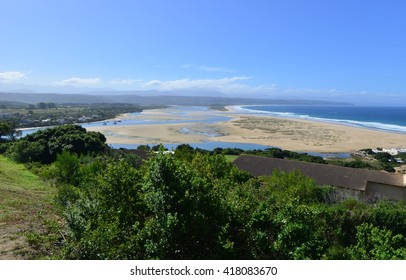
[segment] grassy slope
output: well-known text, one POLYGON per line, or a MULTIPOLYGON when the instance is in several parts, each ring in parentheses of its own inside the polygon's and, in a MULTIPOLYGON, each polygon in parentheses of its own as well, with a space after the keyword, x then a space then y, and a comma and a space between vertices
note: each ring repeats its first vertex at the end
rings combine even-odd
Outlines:
POLYGON ((45 185, 40 179, 25 168, 24 165, 14 163, 0 155, 0 259, 27 259, 41 257, 50 253, 50 244, 43 244, 51 242, 48 236, 52 227, 55 228, 57 224, 57 218, 55 209, 52 203, 53 189, 45 185))

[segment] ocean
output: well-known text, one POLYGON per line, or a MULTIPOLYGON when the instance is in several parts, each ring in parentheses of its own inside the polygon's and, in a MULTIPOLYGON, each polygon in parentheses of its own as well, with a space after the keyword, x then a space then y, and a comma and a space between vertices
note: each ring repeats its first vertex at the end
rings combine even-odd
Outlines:
POLYGON ((295 118, 320 121, 343 124, 351 126, 399 133, 406 134, 406 107, 350 106, 325 106, 291 105, 287 106, 283 105, 259 105, 257 106, 242 106, 236 107, 237 112, 259 115, 267 115, 280 117, 295 118))

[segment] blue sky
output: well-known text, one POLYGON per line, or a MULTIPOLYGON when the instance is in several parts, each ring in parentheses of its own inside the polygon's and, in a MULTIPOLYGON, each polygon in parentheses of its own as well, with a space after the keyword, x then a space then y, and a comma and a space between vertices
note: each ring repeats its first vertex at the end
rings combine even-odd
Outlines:
POLYGON ((93 89, 182 91, 197 94, 255 97, 341 100, 359 102, 363 100, 376 104, 393 102, 398 105, 406 105, 406 41, 406 1, 398 0, 185 0, 58 0, 0 0, 0 91, 24 89, 56 92, 76 89, 76 91, 93 89))

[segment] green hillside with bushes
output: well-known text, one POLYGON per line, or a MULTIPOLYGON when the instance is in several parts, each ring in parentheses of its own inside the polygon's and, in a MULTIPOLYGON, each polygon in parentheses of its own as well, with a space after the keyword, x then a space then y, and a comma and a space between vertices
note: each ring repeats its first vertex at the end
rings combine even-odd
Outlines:
MULTIPOLYGON (((254 177, 236 167, 223 155, 223 151, 211 152, 193 148, 188 145, 180 145, 171 153, 165 153, 163 146, 149 147, 144 145, 137 150, 113 150, 106 145, 104 136, 73 125, 66 125, 37 132, 18 140, 2 143, 3 155, 26 165, 17 164, 1 156, 0 196, 1 218, 0 247, 5 257, 73 259, 292 259, 406 259, 406 203, 384 200, 368 202, 358 197, 345 197, 332 186, 319 186, 311 179, 298 172, 275 172, 269 177, 254 177), (9 250, 11 240, 17 248, 9 250)), ((288 154, 294 158, 299 156, 308 161, 320 160, 304 155, 290 154, 286 151, 270 150, 267 152, 288 154)))

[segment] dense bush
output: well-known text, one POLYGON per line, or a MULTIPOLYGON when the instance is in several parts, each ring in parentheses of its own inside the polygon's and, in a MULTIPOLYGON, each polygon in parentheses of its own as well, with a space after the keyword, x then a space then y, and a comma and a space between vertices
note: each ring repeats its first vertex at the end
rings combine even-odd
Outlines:
MULTIPOLYGON (((380 201, 374 204, 367 204, 355 198, 341 199, 332 186, 316 186, 314 181, 295 171, 290 173, 274 172, 271 177, 256 178, 238 169, 225 159, 224 153, 240 153, 238 149, 229 150, 217 149, 212 152, 195 149, 186 144, 178 147, 173 155, 164 153, 163 146, 147 147, 131 151, 106 149, 105 137, 98 133, 89 132, 78 126, 67 125, 38 132, 19 140, 3 144, 7 154, 19 162, 29 163, 30 168, 57 188, 56 200, 62 208, 66 229, 60 258, 73 259, 406 259, 406 205, 402 202, 380 201)), ((319 161, 319 159, 278 149, 252 152, 268 156, 298 158, 319 161)), ((354 160, 353 166, 361 167, 362 163, 354 160)))
POLYGON ((399 157, 402 161, 406 162, 406 152, 402 152, 398 154, 397 157, 399 157))
POLYGON ((391 162, 389 161, 394 161, 394 157, 390 154, 386 152, 381 152, 379 153, 378 153, 374 155, 375 159, 376 159, 381 162, 384 163, 391 162))
POLYGON ((367 162, 357 159, 349 161, 335 160, 330 160, 329 163, 335 165, 340 166, 353 168, 368 169, 372 170, 377 169, 376 167, 367 162))
POLYGON ((0 140, 4 135, 4 137, 8 137, 10 140, 14 140, 15 138, 21 134, 21 132, 16 130, 16 123, 11 121, 7 122, 8 121, 0 121, 0 140))
POLYGON ((284 159, 293 159, 301 161, 320 163, 326 163, 321 156, 313 156, 306 153, 300 153, 287 150, 283 150, 278 148, 267 148, 269 149, 261 150, 257 150, 247 151, 248 154, 253 154, 255 155, 268 157, 284 159))
MULTIPOLYGON (((99 157, 97 161, 79 159, 79 169, 77 158, 66 153, 57 159, 68 158, 65 168, 73 168, 78 175, 77 183, 68 180, 59 190, 58 200, 64 208, 67 230, 63 258, 72 259, 371 259, 406 258, 406 246, 404 234, 406 227, 406 208, 404 204, 384 201, 371 205, 352 198, 341 201, 335 201, 335 189, 327 186, 318 186, 310 179, 297 172, 288 173, 278 172, 267 178, 255 178, 229 164, 223 156, 194 153, 192 157, 185 157, 187 146, 177 155, 157 153, 137 167, 124 158, 99 157)), ((64 167, 56 161, 56 169, 64 167)))
POLYGON ((81 186, 80 198, 74 200, 66 210, 66 216, 70 240, 65 252, 67 258, 139 258, 184 259, 228 258, 233 254, 226 247, 233 243, 230 239, 233 235, 229 226, 232 213, 230 207, 223 203, 227 189, 223 181, 230 173, 242 180, 250 178, 245 174, 238 176, 241 172, 221 158, 196 157, 191 165, 161 153, 150 160, 140 169, 136 170, 124 161, 108 164, 104 170, 96 175, 96 180, 81 186), (201 174, 211 175, 209 179, 201 174))
POLYGON ((372 259, 377 260, 400 259, 406 259, 406 238, 401 234, 394 235, 390 229, 380 228, 368 223, 365 223, 357 227, 357 234, 356 232, 357 243, 349 248, 349 256, 353 259, 357 259, 368 260, 372 259))
POLYGON ((56 161, 57 155, 65 151, 78 155, 102 152, 107 149, 106 140, 105 136, 98 132, 87 132, 85 128, 77 125, 63 125, 57 127, 45 129, 26 136, 16 141, 10 145, 6 153, 15 160, 19 162, 37 161, 43 163, 50 163, 56 161))
POLYGON ((46 154, 46 147, 43 143, 39 142, 30 142, 25 139, 21 139, 8 146, 6 153, 9 157, 18 162, 24 163, 31 162, 46 162, 44 154, 46 154))

